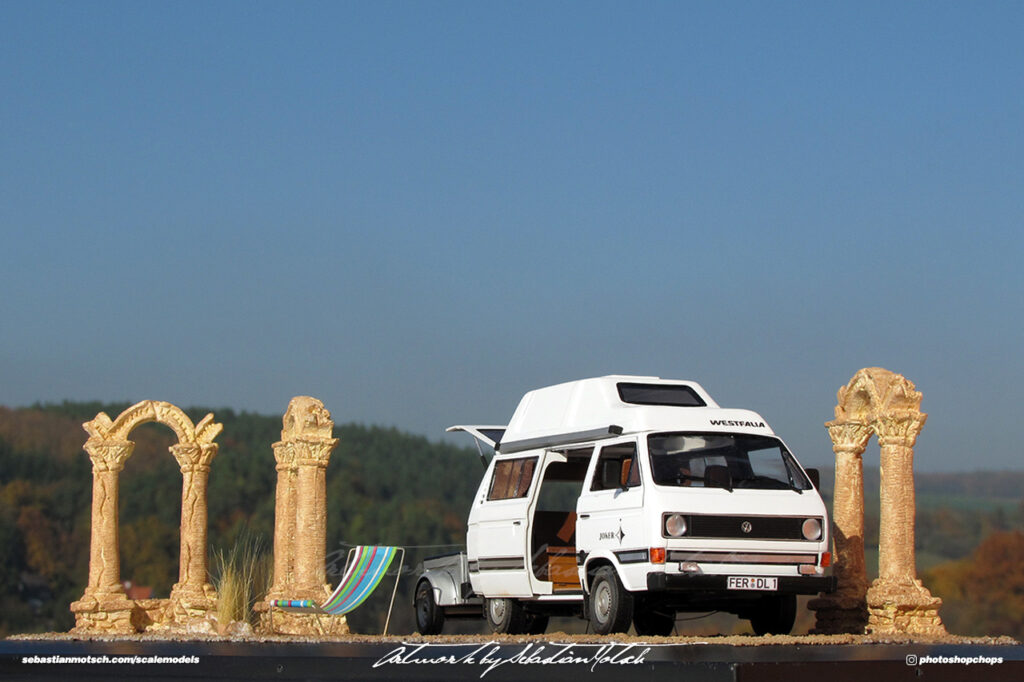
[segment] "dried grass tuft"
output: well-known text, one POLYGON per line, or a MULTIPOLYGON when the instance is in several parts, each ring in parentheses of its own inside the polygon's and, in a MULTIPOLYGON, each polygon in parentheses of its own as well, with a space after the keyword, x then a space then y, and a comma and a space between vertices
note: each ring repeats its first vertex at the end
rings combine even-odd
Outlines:
POLYGON ((214 556, 214 571, 213 582, 218 594, 217 619, 222 628, 234 622, 245 622, 255 626, 255 616, 253 607, 257 600, 269 590, 272 570, 271 556, 266 552, 262 539, 247 532, 242 532, 228 552, 219 549, 214 556))

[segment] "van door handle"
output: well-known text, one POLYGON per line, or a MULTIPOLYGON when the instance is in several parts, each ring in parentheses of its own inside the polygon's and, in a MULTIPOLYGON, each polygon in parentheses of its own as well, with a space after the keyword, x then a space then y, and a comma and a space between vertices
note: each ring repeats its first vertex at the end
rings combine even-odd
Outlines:
POLYGON ((520 521, 514 521, 513 524, 514 525, 518 526, 522 524, 521 523, 520 521))
POLYGON ((578 518, 583 519, 587 519, 591 515, 587 514, 579 514, 578 518))

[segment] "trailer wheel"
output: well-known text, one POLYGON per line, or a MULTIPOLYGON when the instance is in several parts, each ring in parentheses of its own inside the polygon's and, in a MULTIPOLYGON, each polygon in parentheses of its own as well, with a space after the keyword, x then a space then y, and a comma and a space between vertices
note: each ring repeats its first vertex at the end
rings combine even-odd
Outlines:
POLYGON ((417 586, 414 603, 415 609, 417 631, 423 635, 432 635, 441 633, 444 625, 444 612, 436 603, 433 593, 433 589, 428 580, 423 580, 417 586))
POLYGON ((779 595, 763 599, 758 609, 750 618, 750 622, 755 634, 759 636, 767 634, 789 634, 795 622, 796 612, 796 595, 779 595))
POLYGON ((509 598, 491 598, 486 600, 485 612, 487 621, 493 632, 501 634, 527 634, 529 624, 527 615, 521 605, 517 600, 509 598))
POLYGON ((632 620, 637 636, 670 636, 673 632, 675 628, 675 614, 652 611, 641 609, 637 609, 632 620))
POLYGON ((589 618, 597 634, 623 633, 628 631, 633 617, 634 601, 632 594, 623 587, 614 568, 610 566, 604 566, 598 569, 592 582, 592 588, 589 597, 589 618))

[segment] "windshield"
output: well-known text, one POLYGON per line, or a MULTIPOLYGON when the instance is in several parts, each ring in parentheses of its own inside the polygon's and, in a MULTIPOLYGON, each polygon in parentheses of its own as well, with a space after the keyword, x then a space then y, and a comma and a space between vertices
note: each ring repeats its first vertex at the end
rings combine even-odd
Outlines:
POLYGON ((687 487, 720 487, 730 489, 779 489, 810 490, 811 485, 781 441, 773 437, 739 434, 707 433, 665 433, 648 436, 648 450, 654 481, 657 485, 687 487))

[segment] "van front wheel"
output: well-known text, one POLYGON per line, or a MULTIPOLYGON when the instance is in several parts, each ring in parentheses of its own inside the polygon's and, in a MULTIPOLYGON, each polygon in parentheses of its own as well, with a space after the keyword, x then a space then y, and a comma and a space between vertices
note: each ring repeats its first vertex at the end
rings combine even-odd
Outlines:
POLYGON ((501 634, 527 634, 529 626, 529 620, 521 605, 517 600, 508 598, 492 598, 487 600, 485 608, 486 619, 493 632, 501 634))
POLYGON ((628 631, 633 618, 634 602, 633 595, 623 587, 614 568, 610 566, 604 566, 597 571, 592 582, 589 598, 589 618, 597 634, 623 633, 628 631))

